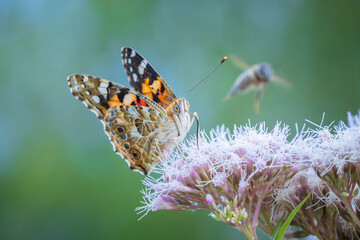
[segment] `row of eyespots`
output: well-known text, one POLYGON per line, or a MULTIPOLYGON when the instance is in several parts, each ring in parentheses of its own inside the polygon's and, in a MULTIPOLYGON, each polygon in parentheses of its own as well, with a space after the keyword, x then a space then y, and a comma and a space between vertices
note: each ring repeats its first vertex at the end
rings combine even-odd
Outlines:
MULTIPOLYGON (((123 133, 120 135, 120 139, 122 140, 126 140, 127 137, 125 133, 124 135, 125 129, 126 131, 125 127, 118 127, 117 130, 119 133, 123 133)), ((132 156, 136 159, 138 159, 140 156, 140 154, 138 150, 134 149, 132 149, 131 152, 132 156)), ((130 149, 130 147, 128 143, 125 143, 124 146, 125 149, 128 150, 130 149)))

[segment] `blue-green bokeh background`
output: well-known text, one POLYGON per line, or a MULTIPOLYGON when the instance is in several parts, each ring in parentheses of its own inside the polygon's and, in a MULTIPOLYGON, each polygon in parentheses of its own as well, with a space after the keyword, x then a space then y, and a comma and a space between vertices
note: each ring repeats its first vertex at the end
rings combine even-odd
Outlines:
POLYGON ((237 55, 251 64, 266 60, 278 66, 276 73, 290 80, 294 87, 288 91, 276 85, 269 85, 263 97, 260 114, 256 115, 253 109, 254 92, 237 97, 228 102, 221 101, 241 71, 229 61, 188 96, 192 110, 199 113, 202 128, 208 130, 223 123, 229 126, 266 121, 270 129, 278 120, 289 124, 293 129, 296 122, 303 124, 305 118, 320 123, 322 113, 326 112, 325 123, 346 119, 346 111, 356 112, 360 102, 360 1, 313 1, 307 0, 279 1, 149 1, 81 0, 77 1, 23 0, 1 0, 0 5, 0 121, 0 239, 241 239, 241 233, 222 223, 216 222, 207 216, 208 212, 153 212, 140 221, 134 210, 140 203, 143 176, 128 170, 126 163, 115 155, 98 119, 69 93, 66 76, 75 73, 84 73, 102 77, 125 85, 129 85, 121 63, 121 46, 131 46, 145 56, 166 80, 179 97, 211 70, 226 55, 237 55))

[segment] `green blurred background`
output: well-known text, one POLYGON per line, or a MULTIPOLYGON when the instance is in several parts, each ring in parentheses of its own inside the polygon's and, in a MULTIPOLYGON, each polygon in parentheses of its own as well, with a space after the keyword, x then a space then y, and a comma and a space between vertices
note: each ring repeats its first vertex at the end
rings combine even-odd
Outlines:
POLYGON ((254 114, 253 104, 255 92, 237 96, 229 102, 221 101, 241 71, 229 61, 222 65, 217 72, 188 96, 192 111, 198 111, 203 129, 209 130, 223 123, 232 128, 233 124, 240 125, 265 121, 270 128, 278 121, 282 121, 294 128, 295 123, 303 124, 306 118, 318 123, 326 112, 325 124, 346 119, 346 111, 356 112, 360 102, 360 13, 360 1, 312 1, 308 0, 282 1, 136 1, 94 0, 90 1, 2 0, 0 6, 0 104, 2 111, 0 115, 0 239, 241 239, 242 234, 228 226, 211 219, 206 211, 188 212, 154 212, 139 221, 134 209, 140 205, 143 175, 128 170, 126 163, 115 155, 98 119, 70 94, 66 80, 67 76, 74 73, 90 74, 128 85, 121 61, 120 50, 122 46, 131 46, 145 56, 166 80, 179 97, 214 68, 225 55, 237 55, 252 65, 263 60, 279 66, 275 72, 292 82, 293 88, 288 91, 277 85, 269 85, 263 97, 258 115, 254 114))

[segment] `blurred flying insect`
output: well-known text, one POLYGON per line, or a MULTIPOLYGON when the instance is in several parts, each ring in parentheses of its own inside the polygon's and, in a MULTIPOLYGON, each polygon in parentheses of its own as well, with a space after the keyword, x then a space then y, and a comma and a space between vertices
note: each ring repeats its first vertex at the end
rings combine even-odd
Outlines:
POLYGON ((259 102, 263 94, 266 85, 271 82, 275 82, 282 85, 287 88, 291 88, 291 84, 286 80, 274 74, 273 68, 270 64, 266 62, 262 62, 258 64, 251 66, 246 63, 240 59, 232 55, 231 59, 234 64, 241 68, 245 71, 240 74, 235 81, 231 89, 225 98, 225 100, 231 99, 235 94, 240 93, 244 93, 255 88, 257 92, 255 100, 254 107, 257 114, 259 111, 259 102))

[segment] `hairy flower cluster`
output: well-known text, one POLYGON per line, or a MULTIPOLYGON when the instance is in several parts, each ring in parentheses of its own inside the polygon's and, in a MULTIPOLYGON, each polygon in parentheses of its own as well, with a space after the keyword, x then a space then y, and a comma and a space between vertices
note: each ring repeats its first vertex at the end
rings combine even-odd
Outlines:
POLYGON ((223 126, 214 129, 208 134, 201 132, 199 139, 192 138, 180 146, 181 153, 175 152, 155 170, 161 176, 157 178, 147 177, 144 181, 144 206, 137 209, 141 212, 164 210, 181 211, 185 210, 208 209, 214 219, 225 222, 233 227, 238 229, 249 239, 256 239, 256 229, 258 228, 269 235, 273 235, 275 226, 282 215, 286 216, 310 193, 311 197, 303 206, 290 224, 299 227, 299 230, 287 233, 287 237, 303 237, 311 234, 321 239, 342 239, 359 237, 360 227, 359 197, 360 149, 360 113, 357 117, 349 115, 349 124, 342 123, 334 128, 318 126, 317 130, 304 129, 296 134, 292 141, 288 141, 289 127, 278 123, 271 131, 267 130, 264 123, 256 126, 235 127, 232 133, 223 126))

